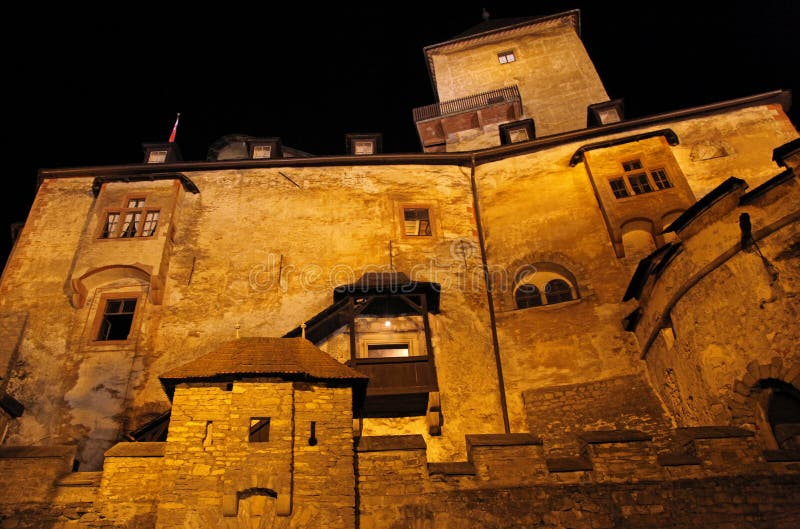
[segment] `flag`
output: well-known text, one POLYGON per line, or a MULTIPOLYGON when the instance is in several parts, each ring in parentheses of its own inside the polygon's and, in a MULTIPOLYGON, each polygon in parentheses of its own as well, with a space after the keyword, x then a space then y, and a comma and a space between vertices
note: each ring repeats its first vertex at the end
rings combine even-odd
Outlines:
POLYGON ((169 143, 174 143, 175 141, 176 134, 180 116, 180 113, 177 113, 176 121, 175 122, 171 133, 169 139, 169 143))

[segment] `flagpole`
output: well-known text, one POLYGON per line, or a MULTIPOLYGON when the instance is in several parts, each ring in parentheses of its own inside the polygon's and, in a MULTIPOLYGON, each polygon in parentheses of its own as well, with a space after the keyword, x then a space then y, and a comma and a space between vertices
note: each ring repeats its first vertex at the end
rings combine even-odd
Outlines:
POLYGON ((176 119, 171 133, 169 139, 169 143, 174 143, 175 141, 180 115, 180 113, 177 113, 176 119))

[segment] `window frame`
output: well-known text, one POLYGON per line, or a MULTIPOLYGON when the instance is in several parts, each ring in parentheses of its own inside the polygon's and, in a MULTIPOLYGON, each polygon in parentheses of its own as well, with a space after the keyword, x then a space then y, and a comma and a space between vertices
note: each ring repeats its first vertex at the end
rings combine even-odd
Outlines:
POLYGON ((248 423, 248 443, 252 444, 259 443, 257 444, 268 443, 270 440, 271 417, 250 417, 248 423), (254 432, 253 430, 254 426, 259 426, 260 423, 261 427, 254 432), (254 434, 258 437, 266 437, 266 439, 259 438, 254 440, 254 434), (266 430, 266 434, 260 433, 266 430), (256 420, 256 424, 252 423, 256 420))
POLYGON ((161 206, 154 207, 148 206, 148 195, 134 194, 126 195, 122 203, 124 207, 116 208, 107 208, 103 210, 103 214, 100 220, 96 240, 106 241, 107 240, 126 240, 149 239, 157 235, 161 222, 161 206), (136 232, 133 236, 123 236, 123 227, 127 213, 133 215, 132 221, 135 222, 137 212, 139 215, 139 220, 134 225, 136 232), (157 214, 156 225, 150 235, 143 235, 144 231, 144 226, 147 221, 147 217, 152 214, 157 214), (116 214, 118 216, 113 232, 115 236, 104 236, 109 217, 116 214), (135 207, 127 207, 132 200, 142 201, 143 205, 135 207))
POLYGON ((431 203, 413 202, 405 202, 398 205, 399 219, 399 228, 402 239, 407 241, 418 240, 426 241, 437 238, 437 232, 438 226, 435 206, 431 203), (430 235, 411 235, 406 233, 405 218, 405 211, 408 209, 426 209, 428 212, 428 218, 430 235))
POLYGON ((497 57, 499 64, 504 65, 516 62, 517 60, 515 51, 512 47, 512 49, 508 49, 497 53, 497 57), (512 60, 507 60, 510 56, 512 60))
POLYGON ((675 187, 665 165, 660 165, 652 168, 647 164, 642 162, 643 156, 628 159, 618 162, 622 170, 621 174, 608 178, 609 186, 612 195, 616 200, 627 199, 660 191, 664 191, 675 187), (626 194, 620 196, 615 189, 613 183, 621 181, 626 194), (660 182, 667 182, 666 187, 661 187, 660 182), (633 178, 640 179, 638 183, 634 183, 633 178), (655 174, 660 174, 657 180, 655 174), (627 166, 631 167, 626 170, 627 166))
POLYGON ((90 331, 90 342, 96 345, 123 344, 127 343, 136 338, 137 332, 144 296, 140 291, 115 291, 101 294, 95 309, 95 313, 90 331), (118 301, 128 300, 135 300, 135 305, 126 339, 106 340, 99 339, 100 331, 106 315, 106 308, 109 301, 118 301))

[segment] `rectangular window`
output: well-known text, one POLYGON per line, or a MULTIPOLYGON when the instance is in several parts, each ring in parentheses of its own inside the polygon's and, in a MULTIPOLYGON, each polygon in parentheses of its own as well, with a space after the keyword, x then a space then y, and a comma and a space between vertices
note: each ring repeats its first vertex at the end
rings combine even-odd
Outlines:
POLYGON ((500 64, 505 64, 515 62, 516 59, 513 50, 509 50, 502 52, 498 53, 498 59, 500 64))
POLYGON ((145 237, 149 237, 153 235, 157 227, 159 216, 159 211, 158 210, 154 211, 148 211, 145 216, 144 224, 143 224, 141 236, 145 237))
POLYGON ((632 175, 627 176, 634 194, 641 194, 646 193, 654 191, 653 190, 649 182, 645 173, 640 173, 632 175))
POLYGON ((672 187, 672 185, 668 178, 665 169, 658 169, 651 172, 651 176, 656 186, 659 190, 667 189, 672 187))
POLYGON ((429 211, 429 208, 404 208, 404 233, 408 236, 430 236, 432 235, 429 211))
POLYGON ((355 141, 354 148, 354 153, 357 155, 369 155, 374 154, 374 143, 371 141, 355 141))
POLYGON ((132 238, 136 236, 138 232, 138 227, 141 220, 141 212, 135 211, 137 212, 129 212, 125 214, 124 220, 122 225, 120 237, 123 238, 132 238))
POLYGON ((259 418, 250 418, 249 432, 248 441, 251 443, 269 442, 269 434, 270 418, 259 418))
POLYGON ((620 177, 610 180, 610 184, 613 193, 616 198, 621 198, 629 196, 628 190, 625 185, 624 179, 620 177))
POLYGON ((509 137, 510 142, 513 143, 525 141, 529 140, 528 130, 524 127, 519 127, 521 128, 511 129, 508 131, 509 137))
POLYGON ((621 119, 618 110, 615 108, 609 108, 611 109, 602 110, 597 113, 600 119, 602 125, 613 123, 621 121, 621 119))
POLYGON ((642 165, 640 161, 641 160, 631 160, 633 161, 623 162, 623 168, 625 172, 631 171, 634 170, 642 169, 642 165))
POLYGON ((106 300, 102 315, 100 322, 98 334, 96 340, 101 341, 126 340, 130 333, 133 321, 137 301, 134 297, 133 299, 112 299, 106 300))
POLYGON ((161 163, 165 163, 167 155, 167 150, 154 150, 149 153, 147 161, 148 164, 161 163))
POLYGON ((271 158, 272 146, 270 145, 253 145, 253 159, 267 159, 271 158))
POLYGON ((99 235, 100 239, 121 238, 128 239, 138 237, 149 237, 154 235, 157 227, 160 215, 159 210, 145 210, 145 198, 129 198, 122 202, 126 206, 118 211, 107 212, 103 228, 99 235))
POLYGON ((393 344, 368 344, 368 358, 382 358, 405 357, 409 356, 409 343, 395 343, 393 344))
POLYGON ((101 237, 102 238, 112 238, 116 237, 116 233, 120 215, 119 213, 108 213, 101 237))

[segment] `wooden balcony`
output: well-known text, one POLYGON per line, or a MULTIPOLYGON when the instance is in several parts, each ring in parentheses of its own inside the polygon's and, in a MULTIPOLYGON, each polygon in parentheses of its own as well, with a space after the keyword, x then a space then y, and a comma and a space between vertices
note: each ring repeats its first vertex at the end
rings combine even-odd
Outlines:
POLYGON ((521 98, 518 87, 514 85, 461 98, 442 102, 413 109, 414 120, 425 152, 437 152, 445 150, 448 136, 462 131, 481 128, 487 125, 518 120, 523 114, 521 98))
POLYGON ((351 367, 369 376, 370 380, 367 389, 365 417, 391 417, 421 415, 426 415, 429 393, 438 390, 435 367, 432 356, 410 356, 408 357, 378 358, 360 358, 347 362, 351 367))

